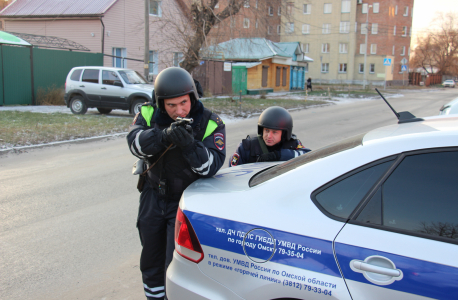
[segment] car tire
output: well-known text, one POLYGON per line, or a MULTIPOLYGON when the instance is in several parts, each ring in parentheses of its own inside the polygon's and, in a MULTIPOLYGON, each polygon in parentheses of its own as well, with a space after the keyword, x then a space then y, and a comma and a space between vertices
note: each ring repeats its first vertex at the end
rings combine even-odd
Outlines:
POLYGON ((135 99, 132 103, 131 107, 131 111, 129 112, 133 115, 137 115, 136 114, 141 111, 140 110, 141 105, 145 103, 146 101, 143 99, 135 99))
POLYGON ((87 111, 87 106, 82 96, 75 96, 71 98, 70 104, 70 108, 73 114, 85 114, 87 111))
POLYGON ((112 110, 113 109, 107 108, 101 108, 97 107, 97 111, 98 109, 99 113, 104 114, 109 114, 112 110))

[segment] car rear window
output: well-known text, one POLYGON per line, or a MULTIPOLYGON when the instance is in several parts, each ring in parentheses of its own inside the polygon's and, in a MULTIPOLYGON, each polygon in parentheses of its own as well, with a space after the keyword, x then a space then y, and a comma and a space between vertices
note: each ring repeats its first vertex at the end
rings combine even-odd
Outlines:
POLYGON ((79 81, 81 76, 82 69, 77 69, 73 71, 71 75, 70 79, 74 81, 79 81))
POLYGON ((290 171, 315 160, 338 153, 339 152, 353 148, 362 145, 362 140, 366 133, 364 133, 341 141, 319 149, 307 153, 300 156, 296 158, 275 166, 271 168, 256 174, 250 180, 249 186, 253 187, 269 180, 290 171))
POLYGON ((82 81, 85 82, 95 83, 99 83, 99 70, 90 69, 86 69, 83 74, 82 81))

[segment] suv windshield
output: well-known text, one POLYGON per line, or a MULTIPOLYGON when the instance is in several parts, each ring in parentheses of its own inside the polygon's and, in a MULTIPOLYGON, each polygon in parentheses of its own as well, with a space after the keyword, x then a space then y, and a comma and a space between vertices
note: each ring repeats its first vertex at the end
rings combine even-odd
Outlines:
POLYGON ((131 70, 122 70, 118 72, 120 75, 127 84, 146 84, 147 82, 138 72, 131 70))
POLYGON ((256 174, 250 179, 249 186, 253 187, 278 176, 301 166, 315 160, 346 150, 362 145, 362 140, 366 133, 364 133, 341 141, 319 149, 310 152, 300 156, 294 159, 290 160, 266 170, 256 174))

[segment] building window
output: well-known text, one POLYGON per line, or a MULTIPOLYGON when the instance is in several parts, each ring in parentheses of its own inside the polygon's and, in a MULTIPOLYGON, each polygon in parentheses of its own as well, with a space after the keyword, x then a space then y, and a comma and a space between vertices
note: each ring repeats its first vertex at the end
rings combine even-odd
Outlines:
POLYGON ((161 17, 162 13, 161 8, 161 1, 151 0, 149 0, 149 14, 152 15, 156 16, 161 17))
POLYGON ((405 54, 406 47, 404 45, 402 48, 401 54, 399 55, 404 56, 405 54))
POLYGON ((304 4, 303 7, 303 14, 311 14, 311 4, 304 4))
POLYGON ((357 24, 359 23, 355 22, 355 34, 357 31, 357 26, 358 28, 357 24))
POLYGON ((152 74, 157 75, 158 73, 158 51, 149 51, 149 74, 152 74))
POLYGON ((323 24, 322 31, 323 34, 330 34, 331 32, 331 24, 323 24))
POLYGON ((235 27, 236 23, 236 18, 235 20, 234 16, 231 16, 230 23, 230 27, 233 28, 235 27))
POLYGON ((244 18, 243 25, 244 28, 249 28, 250 26, 250 22, 249 18, 244 18))
POLYGON ((249 8, 250 6, 250 0, 244 0, 244 6, 245 8, 249 8))
POLYGON ((216 3, 215 8, 219 8, 219 3, 220 2, 216 3))
POLYGON ((373 13, 379 13, 379 3, 373 3, 373 13))
POLYGON ((269 35, 272 34, 272 28, 273 30, 272 26, 267 26, 267 32, 269 35))
POLYGON ((407 5, 404 10, 404 12, 403 16, 408 16, 409 8, 407 5))
POLYGON ((328 73, 329 71, 329 63, 322 63, 321 66, 321 72, 324 73, 328 73))
POLYGON ((365 54, 366 52, 366 44, 360 44, 360 54, 365 54))
POLYGON ((403 26, 402 32, 402 36, 404 37, 407 36, 407 26, 403 26))
POLYGON ((393 35, 396 35, 396 24, 393 29, 393 35))
POLYGON ((364 73, 364 64, 360 63, 359 66, 359 73, 364 73))
POLYGON ((378 25, 377 23, 373 23, 372 25, 371 32, 373 34, 377 34, 378 32, 378 25))
POLYGON ((348 53, 348 44, 344 43, 340 43, 339 46, 339 53, 348 53))
POLYGON ((399 14, 398 13, 398 7, 396 4, 395 9, 395 15, 399 14))
POLYGON ((304 68, 304 72, 307 73, 308 73, 308 62, 304 68))
POLYGON ((392 51, 392 55, 395 55, 395 47, 393 44, 392 51))
POLYGON ((258 21, 256 18, 255 25, 256 30, 258 27, 258 21))
POLYGON ((307 44, 302 44, 302 49, 304 53, 309 53, 309 43, 305 43, 307 44))
POLYGON ((179 67, 179 63, 183 60, 183 53, 181 52, 174 52, 173 55, 173 64, 175 67, 179 67))
POLYGON ((269 16, 273 16, 273 8, 274 7, 270 6, 268 8, 268 14, 269 16))
POLYGON ((349 0, 342 0, 342 4, 341 11, 343 13, 350 13, 351 7, 351 1, 349 0))
POLYGON ((112 51, 113 58, 113 67, 122 68, 126 68, 127 66, 126 60, 124 59, 127 55, 126 54, 126 48, 113 48, 112 51))
POLYGON ((310 25, 308 24, 303 24, 302 27, 302 34, 309 34, 310 32, 310 25))
POLYGON ((350 22, 340 22, 340 33, 349 33, 350 29, 350 22))
POLYGON ((288 3, 286 9, 287 9, 286 14, 289 16, 291 16, 293 12, 293 10, 294 4, 292 3, 288 3))
POLYGON ((285 33, 293 33, 294 31, 294 23, 292 22, 288 23, 286 23, 285 28, 285 33))
POLYGON ((368 24, 365 23, 361 24, 361 34, 367 34, 367 25, 368 24))
POLYGON ((363 4, 362 7, 362 14, 367 14, 368 12, 368 4, 363 4))
POLYGON ((258 0, 256 0, 255 3, 255 7, 257 10, 258 6, 258 0))
POLYGON ((330 51, 330 44, 328 43, 323 43, 322 46, 322 53, 329 53, 330 51))
POLYGON ((376 54, 377 50, 377 45, 375 44, 371 44, 371 49, 370 47, 371 54, 376 54))
POLYGON ((281 34, 281 25, 277 25, 277 34, 281 34))
POLYGON ((345 63, 341 63, 339 66, 339 73, 346 73, 347 71, 347 64, 345 63))
POLYGON ((370 64, 370 73, 375 73, 375 64, 370 64))
POLYGON ((277 15, 280 16, 281 16, 281 6, 279 6, 277 11, 277 15))
POLYGON ((329 14, 332 13, 332 4, 330 3, 325 3, 324 6, 324 12, 325 14, 329 14))

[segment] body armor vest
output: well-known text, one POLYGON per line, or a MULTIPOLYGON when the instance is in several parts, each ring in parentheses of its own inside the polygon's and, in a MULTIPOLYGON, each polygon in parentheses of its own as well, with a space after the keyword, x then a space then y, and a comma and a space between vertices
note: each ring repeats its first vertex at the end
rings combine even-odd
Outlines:
MULTIPOLYGON (((251 137, 249 134, 246 139, 242 140, 242 144, 245 150, 250 151, 250 155, 248 163, 252 163, 257 161, 258 157, 262 154, 263 154, 263 151, 261 147, 260 142, 257 135, 252 135, 255 137, 251 137)), ((285 142, 285 141, 281 142, 282 144, 280 148, 281 149, 296 149, 297 145, 297 140, 296 136, 292 133, 291 139, 285 142)), ((261 141, 264 142, 262 139, 261 137, 261 141)))

